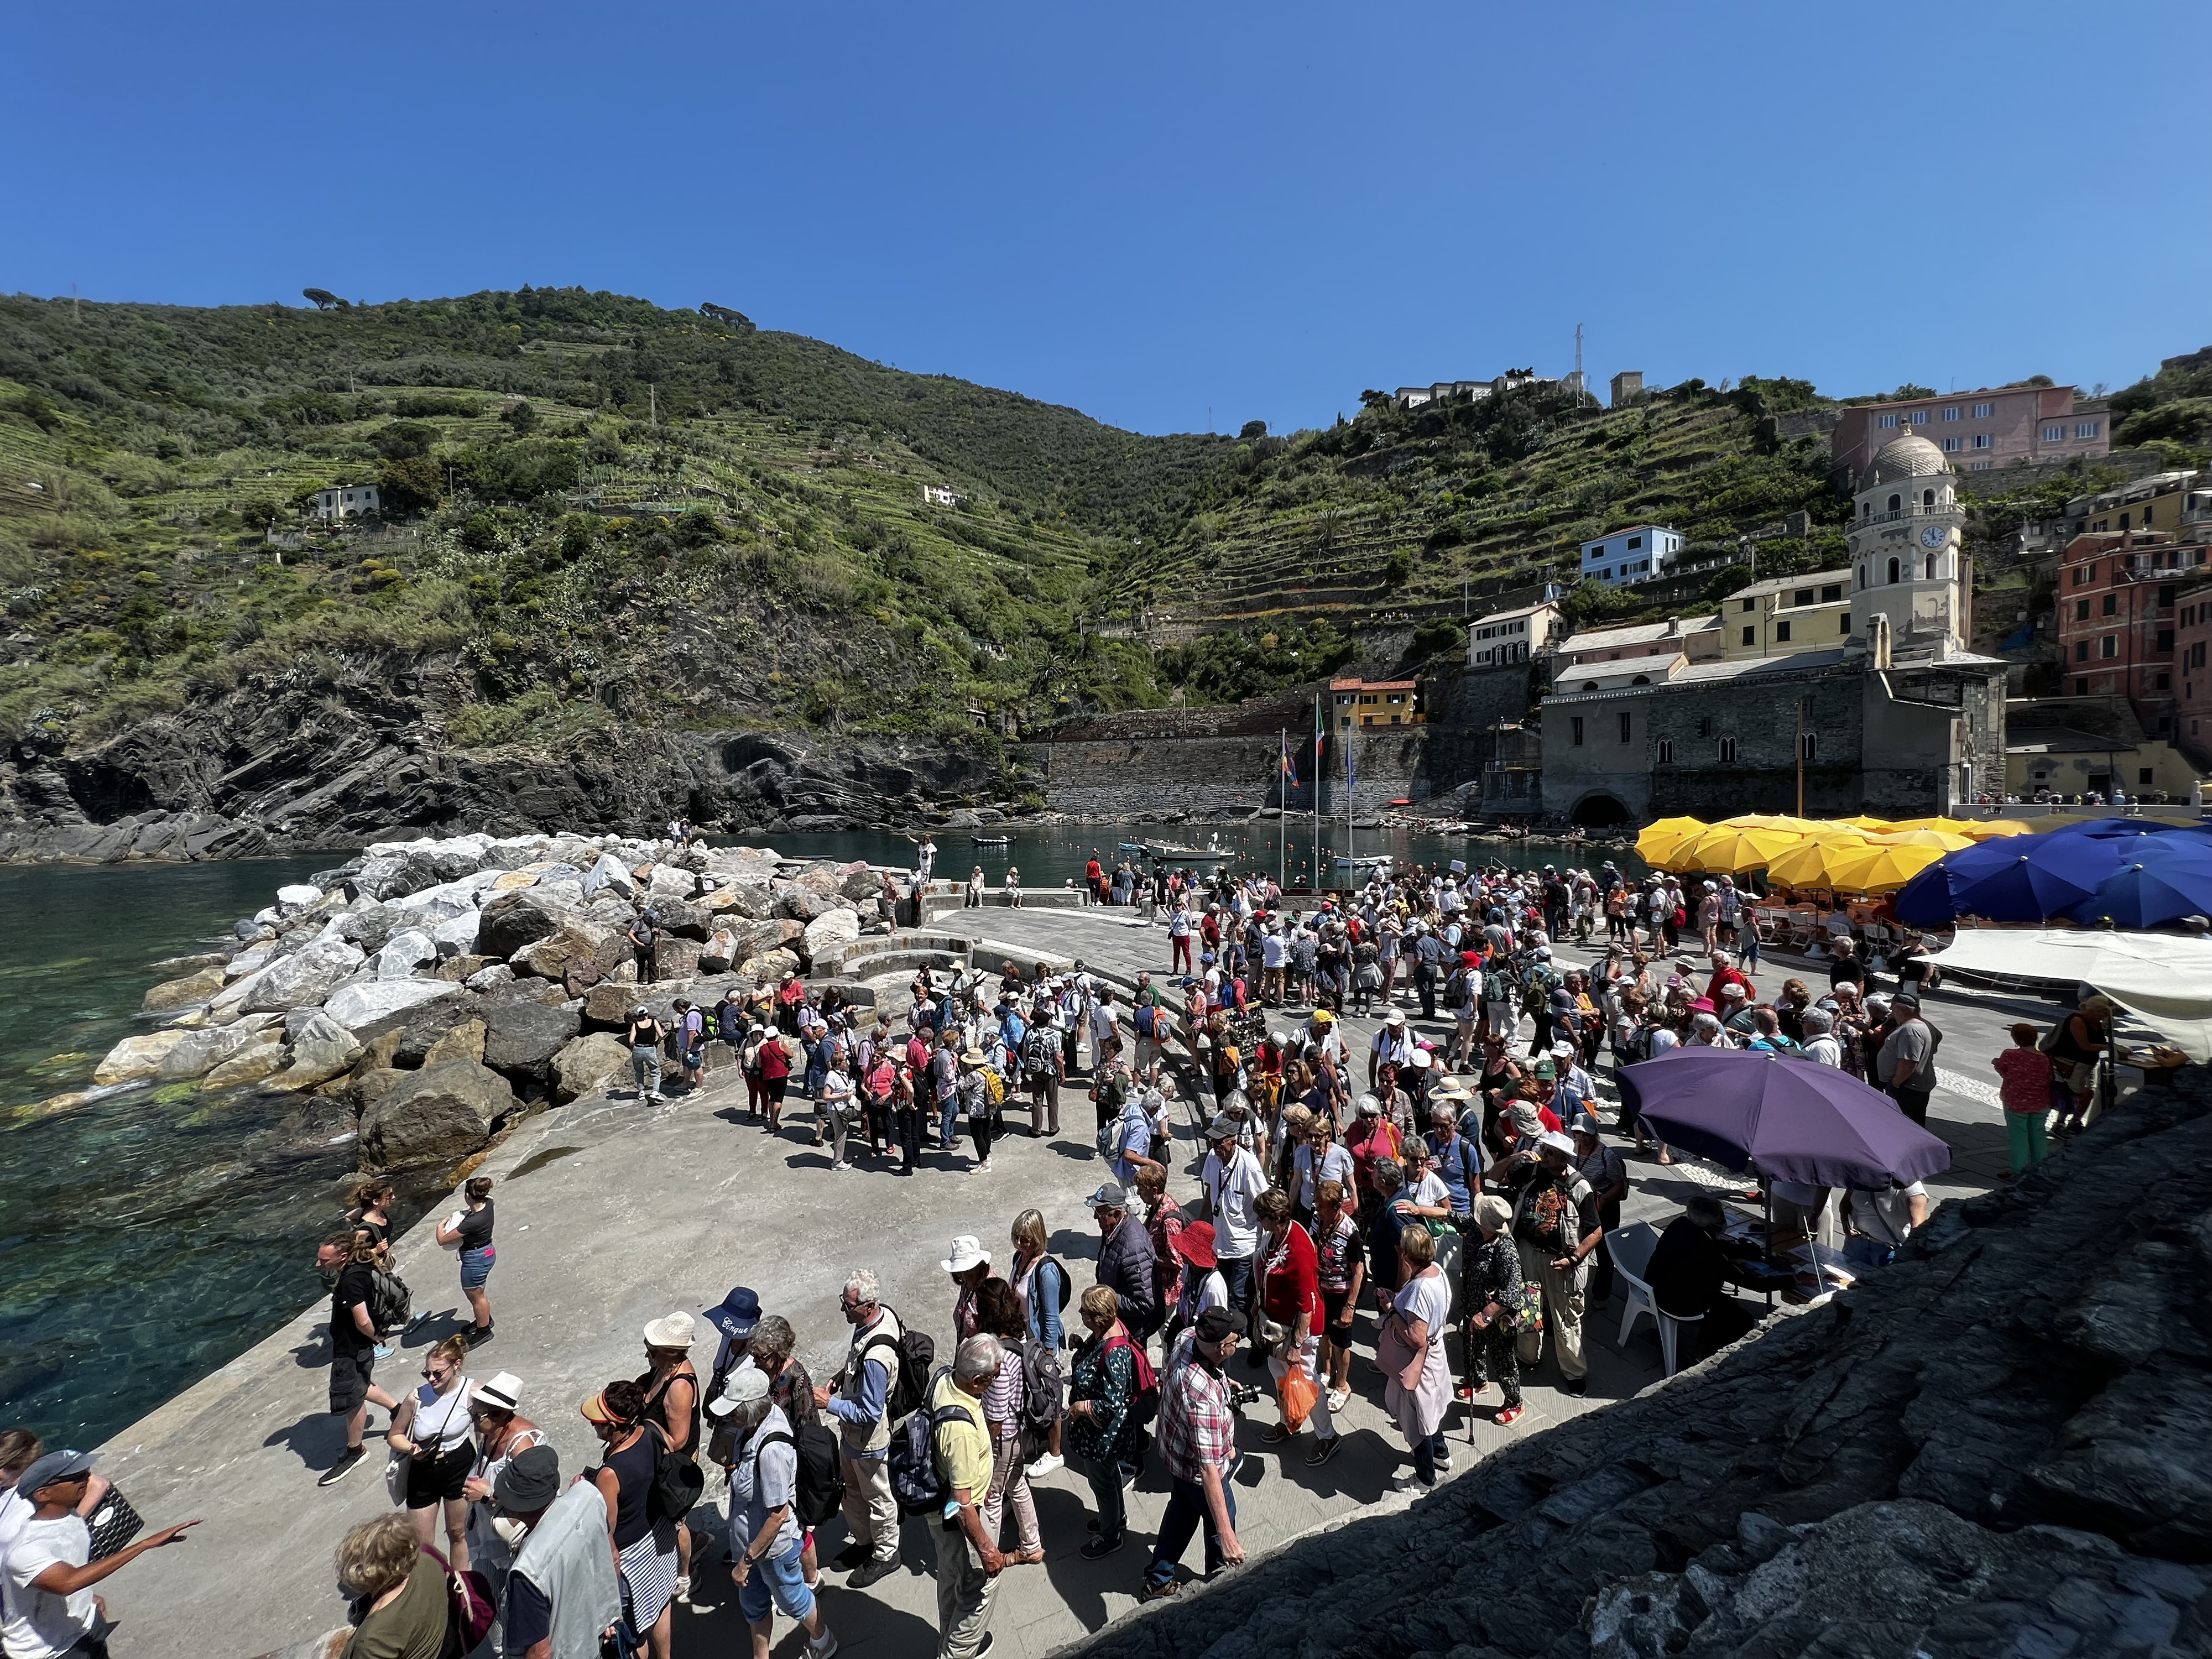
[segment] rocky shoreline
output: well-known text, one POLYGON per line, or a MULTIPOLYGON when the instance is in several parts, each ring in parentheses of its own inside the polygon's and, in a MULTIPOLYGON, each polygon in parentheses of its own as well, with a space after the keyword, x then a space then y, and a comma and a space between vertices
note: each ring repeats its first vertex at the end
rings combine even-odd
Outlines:
MULTIPOLYGON (((162 1023, 109 1050, 94 1075, 98 1089, 177 1084, 318 1092, 355 1109, 362 1167, 388 1170, 465 1159, 534 1105, 562 1103, 595 1091, 630 1063, 619 1032, 640 1001, 665 1019, 678 995, 711 1004, 725 985, 811 969, 869 932, 888 931, 875 915, 879 875, 865 864, 787 861, 763 848, 666 849, 654 842, 574 836, 474 836, 379 842, 349 862, 279 890, 275 903, 235 926, 233 945, 163 964, 179 973, 146 992, 142 1011, 162 1023), (657 982, 641 988, 629 929, 648 906, 658 916, 657 982)), ((62 1109, 81 1097, 60 1097, 46 1107, 62 1109)))

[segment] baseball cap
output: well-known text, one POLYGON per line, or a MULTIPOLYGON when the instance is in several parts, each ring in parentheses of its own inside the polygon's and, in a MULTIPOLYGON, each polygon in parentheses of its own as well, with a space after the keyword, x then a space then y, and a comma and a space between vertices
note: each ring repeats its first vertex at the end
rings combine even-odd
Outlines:
POLYGON ((1212 1344, 1218 1343, 1232 1334, 1242 1334, 1244 1328, 1243 1316, 1234 1310, 1216 1306, 1201 1314, 1194 1325, 1198 1340, 1212 1344))
POLYGON ((1128 1206, 1127 1191, 1118 1182, 1106 1181, 1086 1200, 1086 1206, 1094 1210, 1102 1206, 1126 1210, 1128 1206))
POLYGON ((91 1471, 95 1458, 93 1453, 72 1449, 59 1449, 44 1454, 27 1468, 18 1480, 15 1489, 27 1498, 35 1498, 35 1494, 43 1487, 91 1471))

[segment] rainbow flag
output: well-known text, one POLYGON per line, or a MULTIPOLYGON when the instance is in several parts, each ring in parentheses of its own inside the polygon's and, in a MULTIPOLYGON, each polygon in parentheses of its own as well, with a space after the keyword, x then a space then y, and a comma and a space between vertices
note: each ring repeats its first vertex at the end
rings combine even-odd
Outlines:
POLYGON ((1286 737, 1282 741, 1279 762, 1279 774, 1290 786, 1295 787, 1297 781, 1295 766, 1289 753, 1286 737))

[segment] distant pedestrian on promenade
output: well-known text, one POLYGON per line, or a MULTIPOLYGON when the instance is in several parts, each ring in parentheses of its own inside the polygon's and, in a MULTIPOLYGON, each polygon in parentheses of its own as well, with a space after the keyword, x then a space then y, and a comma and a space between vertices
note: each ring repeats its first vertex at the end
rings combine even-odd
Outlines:
POLYGON ((474 1314, 473 1327, 466 1334, 471 1346, 479 1346, 494 1339, 495 1325, 487 1289, 489 1275, 495 1263, 493 1182, 489 1176, 470 1178, 464 1188, 465 1206, 439 1224, 435 1235, 438 1244, 459 1250, 461 1289, 474 1314))

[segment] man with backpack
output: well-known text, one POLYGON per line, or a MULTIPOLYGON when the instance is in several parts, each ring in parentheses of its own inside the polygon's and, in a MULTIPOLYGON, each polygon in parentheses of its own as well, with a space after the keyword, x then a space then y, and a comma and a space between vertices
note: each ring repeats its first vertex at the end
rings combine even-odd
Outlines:
POLYGON ((1568 1135, 1554 1129, 1541 1135, 1538 1165, 1531 1173, 1516 1206, 1513 1230, 1525 1278, 1542 1286, 1544 1321, 1553 1336, 1565 1393, 1577 1397, 1587 1392, 1587 1362, 1583 1352, 1582 1326, 1592 1255, 1603 1237, 1596 1194, 1574 1165, 1575 1145, 1568 1135))
POLYGON ((806 1627, 809 1659, 829 1659, 839 1645, 805 1580, 802 1563, 804 1535, 799 1516, 799 1458, 793 1425, 769 1397, 769 1379, 757 1369, 745 1368, 732 1375, 726 1395, 731 1405, 725 1419, 740 1444, 730 1472, 733 1544, 737 1558, 731 1568, 741 1612, 750 1624, 754 1659, 764 1659, 770 1648, 775 1612, 779 1609, 806 1627))
POLYGON ((538 1444, 501 1463, 491 1492, 498 1531, 514 1553, 500 1602, 504 1654, 525 1656, 596 1652, 601 1633, 621 1618, 622 1593, 610 1540, 605 1496, 589 1481, 561 1482, 558 1455, 552 1446, 538 1444))
POLYGON ((847 1361, 831 1386, 814 1389, 815 1405, 833 1416, 840 1430, 845 1488, 842 1514, 854 1542, 832 1565, 854 1570, 847 1586, 862 1589, 896 1571, 900 1534, 898 1506, 891 1489, 887 1463, 892 1421, 914 1407, 915 1401, 897 1399, 907 1335, 895 1313, 881 1305, 878 1279, 871 1270, 859 1269, 849 1277, 841 1295, 841 1312, 854 1329, 847 1361))
POLYGON ((1040 997, 1038 1018, 1030 1024, 1020 1049, 1020 1061, 1024 1084, 1031 1097, 1031 1137, 1060 1133, 1059 1088, 1062 1073, 1061 1036, 1054 1024, 1050 1004, 1040 997))
POLYGON ((994 1451, 981 1400, 1000 1373, 1001 1355, 999 1341, 989 1334, 977 1334, 959 1344, 952 1368, 939 1372, 929 1394, 930 1455, 943 1497, 935 1525, 940 1659, 975 1659, 990 1644, 987 1632, 992 1595, 1006 1561, 983 1524, 982 1506, 991 1486, 994 1451))

